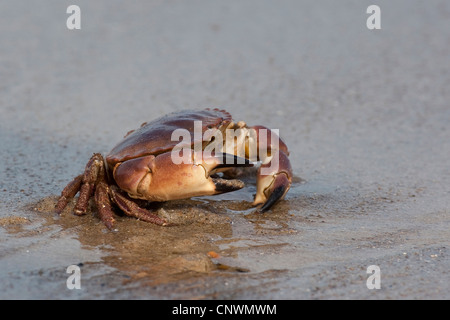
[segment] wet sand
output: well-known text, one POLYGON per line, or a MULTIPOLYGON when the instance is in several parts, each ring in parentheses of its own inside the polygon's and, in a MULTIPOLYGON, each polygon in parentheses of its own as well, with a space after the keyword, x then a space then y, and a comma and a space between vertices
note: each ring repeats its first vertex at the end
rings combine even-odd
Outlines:
POLYGON ((366 29, 366 8, 373 3, 362 1, 324 2, 302 1, 252 1, 134 2, 131 6, 118 1, 78 1, 82 14, 81 30, 69 31, 66 27, 66 4, 45 0, 38 6, 12 1, 0 3, 0 156, 0 299, 450 299, 450 182, 450 92, 450 31, 448 24, 450 5, 445 1, 377 1, 382 11, 382 30, 366 29), (117 215, 117 232, 109 232, 98 218, 94 207, 83 217, 73 216, 70 204, 60 217, 51 211, 63 186, 81 172, 93 152, 107 153, 128 131, 171 111, 208 107, 225 107, 236 119, 277 129, 291 150, 290 158, 296 178, 285 200, 267 214, 256 214, 251 204, 256 187, 251 177, 245 179, 246 187, 233 193, 150 205, 157 214, 177 223, 174 227, 161 227, 117 215), (66 285, 68 265, 79 265, 81 272, 81 290, 69 290, 66 285), (379 265, 381 272, 381 290, 369 290, 366 285, 369 265, 379 265))

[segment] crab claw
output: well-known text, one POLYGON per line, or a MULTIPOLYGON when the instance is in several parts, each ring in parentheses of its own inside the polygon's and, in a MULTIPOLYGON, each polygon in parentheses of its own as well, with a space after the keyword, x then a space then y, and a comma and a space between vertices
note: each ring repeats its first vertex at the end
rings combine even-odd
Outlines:
POLYGON ((156 156, 151 155, 129 160, 116 165, 113 170, 114 179, 119 187, 128 193, 130 197, 154 201, 163 201, 188 198, 197 196, 212 195, 241 189, 244 185, 240 180, 228 180, 210 177, 213 174, 225 170, 231 167, 254 166, 249 160, 225 153, 209 154, 209 155, 190 150, 190 159, 193 159, 187 163, 175 164, 171 156, 171 152, 167 152, 156 156))
POLYGON ((274 162, 274 158, 269 163, 261 165, 258 171, 257 187, 257 191, 253 205, 263 204, 259 211, 260 212, 264 212, 268 210, 276 203, 280 200, 283 199, 290 187, 292 180, 292 169, 288 157, 283 151, 279 151, 278 162, 278 166, 273 166, 274 162))
MULTIPOLYGON (((235 155, 224 153, 219 153, 208 156, 204 159, 206 163, 211 162, 212 166, 204 169, 209 170, 209 175, 212 175, 214 173, 227 170, 234 167, 252 167, 253 163, 247 159, 235 155)), ((242 181, 235 179, 211 178, 211 179, 215 186, 215 194, 225 193, 241 189, 244 187, 244 183, 242 181)))

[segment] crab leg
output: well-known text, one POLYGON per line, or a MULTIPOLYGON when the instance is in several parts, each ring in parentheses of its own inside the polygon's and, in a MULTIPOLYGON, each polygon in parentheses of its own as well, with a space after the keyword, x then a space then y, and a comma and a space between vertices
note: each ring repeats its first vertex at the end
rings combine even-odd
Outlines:
POLYGON ((110 189, 110 193, 112 198, 114 202, 125 214, 129 216, 134 217, 140 220, 163 226, 167 226, 169 224, 165 220, 147 210, 140 207, 133 201, 128 198, 122 194, 115 187, 110 189))
POLYGON ((113 230, 115 221, 113 214, 111 203, 109 197, 109 189, 108 185, 104 182, 100 182, 97 186, 95 192, 95 201, 98 211, 99 217, 109 230, 113 230))
POLYGON ((78 215, 83 215, 87 212, 89 198, 91 197, 94 192, 95 188, 95 184, 98 178, 99 172, 104 171, 104 164, 102 155, 97 153, 93 155, 87 164, 85 171, 83 176, 82 183, 80 190, 80 194, 74 209, 74 213, 78 215))
POLYGON ((114 226, 115 220, 113 216, 113 212, 111 203, 110 198, 110 189, 105 178, 105 170, 101 169, 99 172, 98 177, 96 184, 95 191, 95 195, 94 197, 99 216, 102 221, 109 230, 113 230, 114 226))
POLYGON ((83 175, 78 175, 80 176, 75 177, 63 190, 59 199, 55 207, 55 211, 59 214, 61 214, 61 213, 67 205, 70 200, 77 194, 80 189, 82 183, 83 177, 83 175))

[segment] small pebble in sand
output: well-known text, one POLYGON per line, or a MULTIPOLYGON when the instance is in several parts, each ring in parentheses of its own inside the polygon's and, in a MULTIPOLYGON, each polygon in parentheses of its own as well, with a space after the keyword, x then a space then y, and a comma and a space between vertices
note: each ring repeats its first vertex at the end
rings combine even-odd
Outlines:
POLYGON ((220 256, 217 252, 213 251, 210 251, 206 254, 211 258, 219 258, 220 256))

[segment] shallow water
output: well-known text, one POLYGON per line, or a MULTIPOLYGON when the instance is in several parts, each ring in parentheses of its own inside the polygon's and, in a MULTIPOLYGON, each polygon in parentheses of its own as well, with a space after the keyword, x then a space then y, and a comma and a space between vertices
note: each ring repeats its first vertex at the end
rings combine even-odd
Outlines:
POLYGON ((408 2, 408 15, 403 11, 407 1, 378 1, 382 11, 382 30, 370 31, 365 26, 367 2, 345 1, 339 5, 330 1, 232 2, 196 1, 188 5, 181 1, 168 4, 148 1, 125 6, 122 2, 114 2, 106 12, 103 2, 79 1, 83 19, 81 31, 70 31, 65 28, 66 10, 58 1, 45 1, 33 10, 18 2, 0 3, 0 109, 0 196, 0 298, 121 299, 352 299, 449 298, 449 279, 450 148, 449 67, 449 6, 446 1, 408 2), (256 188, 251 178, 244 189, 229 194, 152 205, 152 209, 178 225, 170 227, 159 227, 118 215, 117 232, 109 232, 97 218, 95 209, 82 218, 72 215, 69 207, 60 218, 51 211, 65 183, 80 172, 93 152, 107 153, 129 130, 170 111, 205 107, 225 107, 236 119, 277 129, 288 146, 295 179, 287 198, 266 214, 256 214, 250 205, 256 188), (81 290, 69 290, 66 285, 68 265, 81 266, 81 290), (382 271, 381 290, 366 289, 369 265, 378 265, 382 271))

